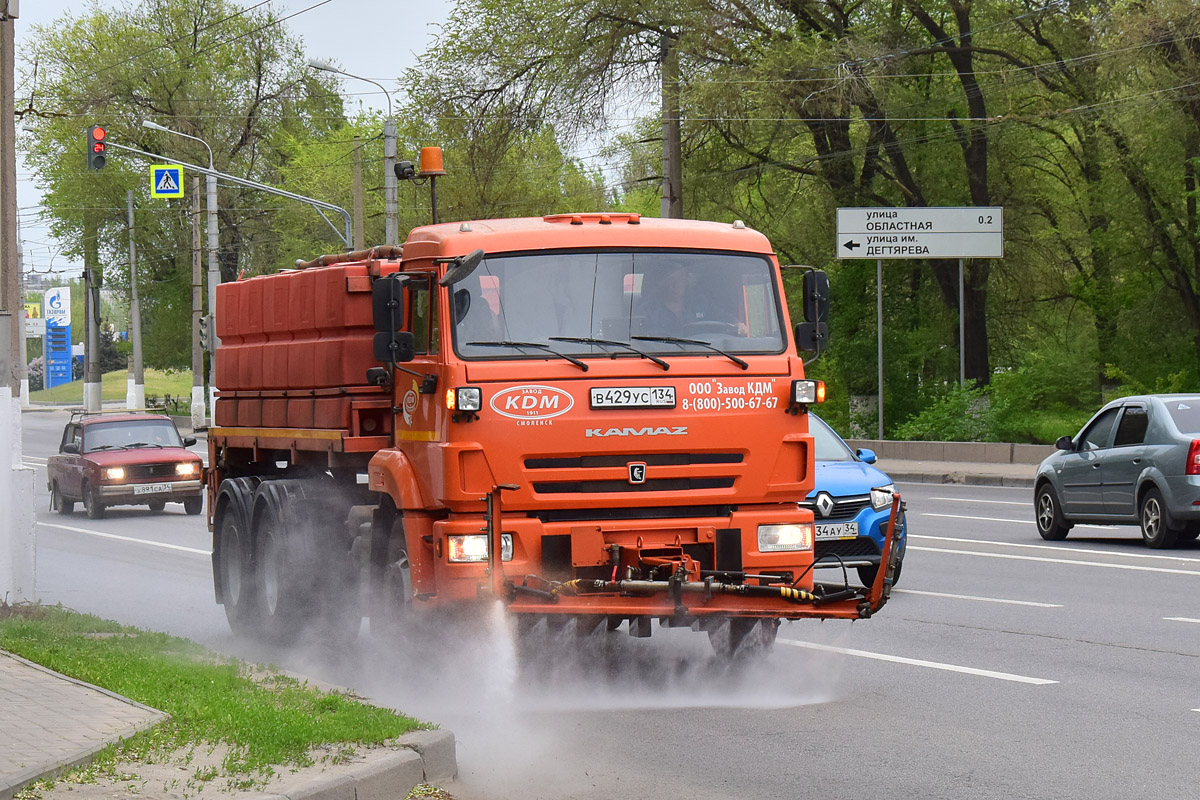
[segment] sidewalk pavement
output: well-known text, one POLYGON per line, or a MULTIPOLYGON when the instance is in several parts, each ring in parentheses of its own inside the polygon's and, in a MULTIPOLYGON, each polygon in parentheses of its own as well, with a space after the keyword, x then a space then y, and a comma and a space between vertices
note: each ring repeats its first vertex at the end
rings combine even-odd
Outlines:
MULTIPOLYGON (((123 740, 166 719, 166 714, 89 684, 61 675, 0 649, 0 800, 10 800, 22 787, 87 763, 107 745, 123 740)), ((240 792, 237 800, 399 800, 420 783, 442 784, 456 777, 455 737, 447 730, 417 732, 400 738, 397 748, 379 748, 355 763, 330 767, 317 776, 269 788, 268 793, 240 792)))
POLYGON ((1032 488, 1037 468, 1036 464, 953 461, 928 461, 888 458, 880 457, 875 465, 897 482, 913 482, 1032 488))

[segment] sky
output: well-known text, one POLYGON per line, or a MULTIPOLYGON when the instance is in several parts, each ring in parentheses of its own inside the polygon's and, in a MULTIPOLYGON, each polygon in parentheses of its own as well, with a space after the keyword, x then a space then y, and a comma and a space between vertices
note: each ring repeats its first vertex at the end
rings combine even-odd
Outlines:
MULTIPOLYGON (((302 40, 307 57, 328 61, 353 74, 376 81, 391 89, 402 70, 415 64, 418 56, 428 47, 454 9, 453 0, 269 0, 294 37, 302 40)), ((18 157, 17 199, 23 257, 26 271, 53 269, 73 278, 82 272, 82 264, 66 259, 46 227, 36 219, 42 198, 35 177, 18 157)), ((26 0, 20 3, 20 16, 15 22, 16 51, 19 63, 23 46, 34 24, 49 24, 67 14, 79 17, 89 5, 77 0, 26 0)), ((346 110, 354 110, 359 100, 364 107, 386 111, 387 101, 377 87, 367 82, 346 79, 342 91, 352 99, 346 110)), ((30 88, 18 78, 15 103, 19 109, 30 88)), ((116 9, 136 0, 102 1, 98 4, 104 9, 116 9)), ((244 7, 256 6, 262 0, 235 0, 244 7)), ((80 143, 86 132, 80 128, 80 143)))

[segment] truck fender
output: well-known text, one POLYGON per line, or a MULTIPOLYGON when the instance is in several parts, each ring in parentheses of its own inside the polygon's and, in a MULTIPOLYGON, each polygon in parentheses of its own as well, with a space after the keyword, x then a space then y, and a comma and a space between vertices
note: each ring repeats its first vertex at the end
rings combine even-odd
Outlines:
POLYGON ((368 465, 369 488, 373 491, 385 494, 390 497, 396 508, 408 509, 429 508, 432 504, 423 489, 411 461, 401 450, 388 449, 377 452, 372 458, 368 465))

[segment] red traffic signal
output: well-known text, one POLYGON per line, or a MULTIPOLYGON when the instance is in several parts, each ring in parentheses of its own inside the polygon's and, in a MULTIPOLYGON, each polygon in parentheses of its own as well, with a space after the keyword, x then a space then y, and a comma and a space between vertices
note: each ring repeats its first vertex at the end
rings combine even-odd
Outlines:
POLYGON ((88 129, 88 145, 87 160, 88 168, 92 170, 102 169, 105 165, 107 148, 106 141, 106 130, 104 126, 96 125, 88 129))

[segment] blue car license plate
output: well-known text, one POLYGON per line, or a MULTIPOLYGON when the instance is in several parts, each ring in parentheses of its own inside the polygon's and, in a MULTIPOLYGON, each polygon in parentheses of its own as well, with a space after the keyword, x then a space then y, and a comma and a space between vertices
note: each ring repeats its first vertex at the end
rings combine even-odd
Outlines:
POLYGON ((816 524, 816 540, 827 540, 855 538, 859 535, 858 522, 816 524))

